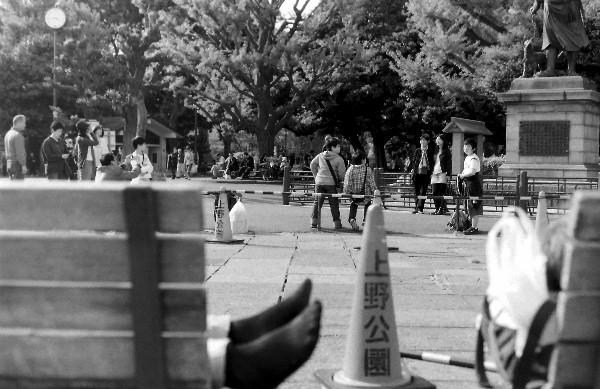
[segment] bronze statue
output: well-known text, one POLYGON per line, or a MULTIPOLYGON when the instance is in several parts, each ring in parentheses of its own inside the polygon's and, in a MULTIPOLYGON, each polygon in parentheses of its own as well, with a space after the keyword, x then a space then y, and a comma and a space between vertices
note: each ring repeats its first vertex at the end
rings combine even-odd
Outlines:
POLYGON ((568 76, 577 75, 575 68, 578 53, 580 49, 588 44, 589 40, 585 32, 584 23, 585 16, 583 6, 581 0, 534 0, 534 3, 530 10, 531 15, 535 15, 539 9, 542 3, 544 3, 543 24, 543 39, 542 50, 546 50, 547 65, 546 70, 537 74, 536 76, 543 77, 551 77, 556 76, 555 66, 559 51, 563 51, 567 52, 568 76))

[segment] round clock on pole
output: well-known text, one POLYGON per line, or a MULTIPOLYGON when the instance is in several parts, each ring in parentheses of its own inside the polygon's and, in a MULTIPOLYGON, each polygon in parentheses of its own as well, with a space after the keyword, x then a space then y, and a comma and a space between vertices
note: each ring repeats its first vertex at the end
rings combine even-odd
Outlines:
POLYGON ((66 21, 66 14, 61 9, 57 8, 51 8, 46 12, 45 17, 45 21, 48 26, 53 29, 57 30, 61 28, 65 25, 66 21))

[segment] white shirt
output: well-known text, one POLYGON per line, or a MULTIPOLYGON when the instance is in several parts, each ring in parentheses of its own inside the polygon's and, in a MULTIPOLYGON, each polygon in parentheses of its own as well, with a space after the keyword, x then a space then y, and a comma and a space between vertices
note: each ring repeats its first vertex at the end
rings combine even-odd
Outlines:
POLYGON ((141 167, 141 172, 139 176, 141 178, 152 178, 153 166, 149 159, 147 155, 142 152, 138 153, 139 152, 135 151, 131 154, 132 158, 131 162, 133 169, 137 166, 141 167))
MULTIPOLYGON (((96 146, 90 146, 90 148, 88 148, 88 152, 86 156, 86 161, 94 161, 92 154, 92 148, 96 146)), ((89 134, 88 133, 88 138, 93 141, 94 140, 92 136, 89 134)), ((97 166, 100 166, 100 164, 97 164, 97 166)), ((95 149, 94 152, 95 154, 95 149)))
POLYGON ((462 173, 463 175, 468 174, 470 175, 473 172, 480 172, 480 162, 478 157, 475 153, 470 156, 467 156, 464 161, 464 168, 462 173))

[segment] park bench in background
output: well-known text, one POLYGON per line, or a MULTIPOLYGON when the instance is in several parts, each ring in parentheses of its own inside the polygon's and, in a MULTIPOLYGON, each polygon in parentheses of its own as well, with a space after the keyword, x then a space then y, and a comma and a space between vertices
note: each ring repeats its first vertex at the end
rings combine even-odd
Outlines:
POLYGON ((600 388, 600 194, 596 192, 577 192, 574 198, 569 227, 571 240, 566 249, 561 279, 561 291, 558 296, 557 307, 557 314, 559 334, 559 341, 554 350, 549 371, 549 388, 600 388))
POLYGON ((202 196, 198 186, 154 184, 150 187, 135 187, 118 184, 109 184, 30 183, 4 184, 0 189, 0 351, 0 388, 208 388, 210 383, 204 333, 206 325, 203 242, 199 235, 202 228, 200 205, 202 196))

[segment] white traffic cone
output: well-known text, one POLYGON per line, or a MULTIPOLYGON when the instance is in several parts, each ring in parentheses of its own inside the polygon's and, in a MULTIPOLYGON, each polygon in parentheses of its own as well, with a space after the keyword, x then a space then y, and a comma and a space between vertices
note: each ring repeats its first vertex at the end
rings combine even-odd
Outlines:
POLYGON ((540 191, 538 197, 538 202, 536 214, 535 227, 536 234, 539 239, 542 239, 548 227, 549 223, 547 208, 547 202, 546 195, 544 191, 540 191))
POLYGON ((352 313, 342 370, 321 370, 314 373, 324 388, 343 388, 347 389, 368 388, 436 388, 433 384, 417 376, 411 376, 401 362, 390 277, 390 271, 386 235, 380 197, 369 209, 362 240, 362 245, 352 308, 352 313))
POLYGON ((227 244, 238 243, 243 243, 243 240, 233 238, 229 214, 227 196, 227 192, 223 186, 220 190, 218 201, 215 207, 215 227, 213 239, 206 239, 206 243, 223 243, 227 244))
POLYGON ((234 234, 244 234, 248 233, 248 222, 247 213, 245 207, 242 202, 241 198, 241 194, 238 194, 238 199, 236 203, 232 208, 229 214, 231 222, 232 232, 234 234))

